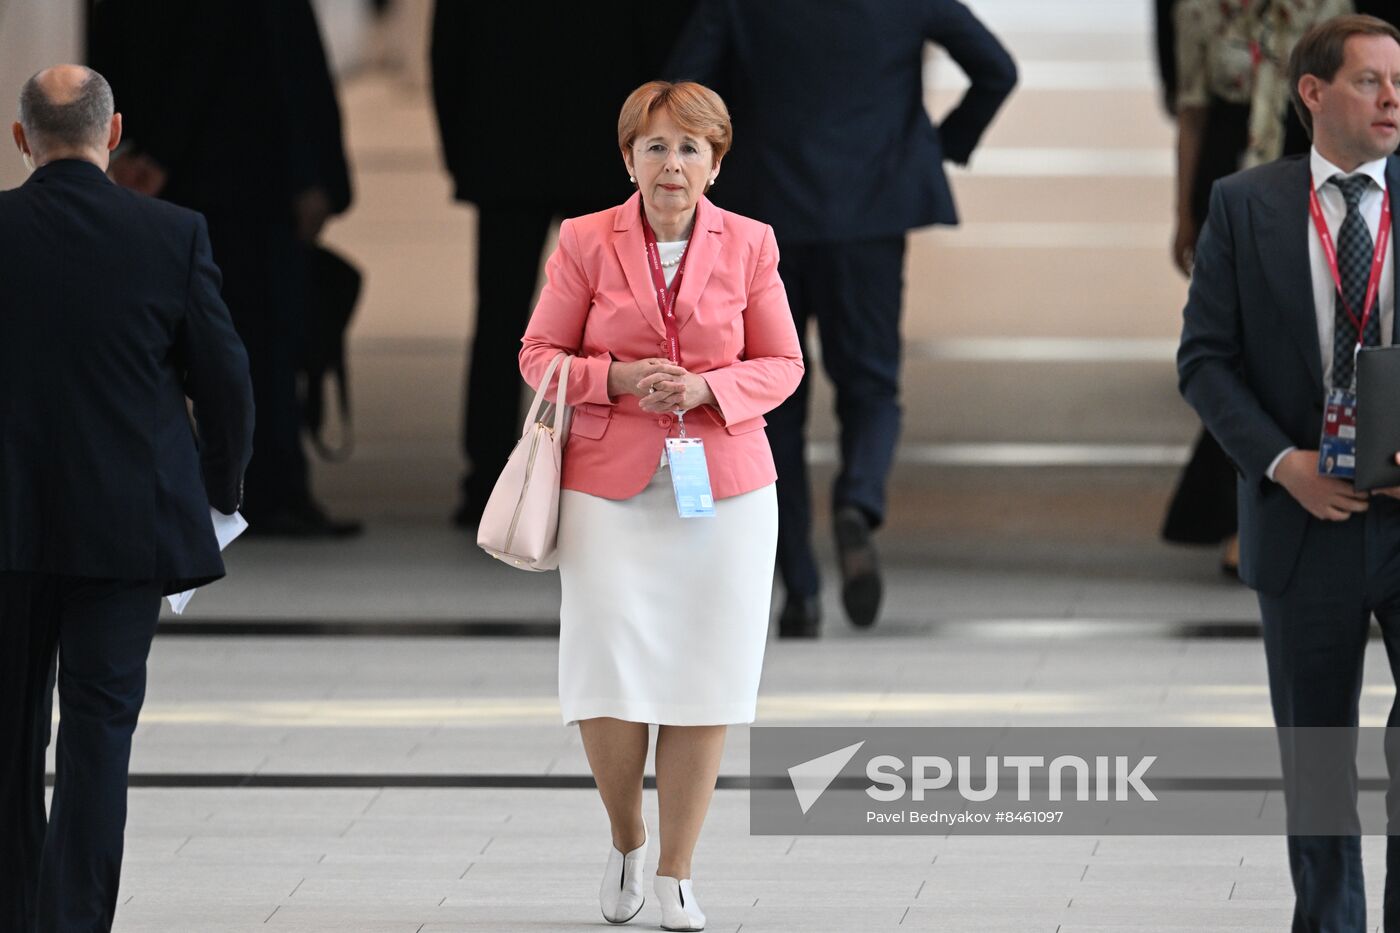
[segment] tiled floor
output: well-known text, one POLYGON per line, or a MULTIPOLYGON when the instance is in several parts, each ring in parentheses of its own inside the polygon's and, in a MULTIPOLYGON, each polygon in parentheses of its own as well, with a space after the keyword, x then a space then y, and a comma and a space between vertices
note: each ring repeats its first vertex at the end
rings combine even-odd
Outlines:
MULTIPOLYGON (((119 924, 121 931, 214 930, 563 930, 596 927, 595 889, 607 840, 606 820, 593 790, 550 788, 182 788, 135 788, 119 924)), ((152 684, 131 767, 136 775, 586 775, 576 731, 560 726, 553 691, 555 644, 550 638, 452 639, 231 638, 201 636, 159 639, 151 664, 152 684)), ((1289 893, 1282 839, 1270 837, 799 837, 750 836, 746 791, 719 790, 696 860, 697 890, 716 930, 780 931, 893 929, 982 930, 1278 930, 1289 914, 1289 893)), ((759 719, 760 724, 1119 725, 1265 725, 1269 722, 1259 643, 1252 639, 1190 640, 1043 626, 1009 638, 986 632, 933 637, 888 634, 821 644, 770 644, 759 719)), ((1370 661, 1362 718, 1381 723, 1393 693, 1378 645, 1370 661)), ((736 727, 730 737, 721 773, 747 774, 747 730, 736 727)), ((1380 840, 1366 839, 1369 865, 1381 866, 1380 840)), ((1380 871, 1372 871, 1370 894, 1379 898, 1380 871)), ((646 807, 655 826, 654 794, 646 807)))
MULTIPOLYGON (((120 930, 473 931, 597 929, 596 887, 607 829, 592 791, 268 791, 233 793, 223 791, 133 792, 132 821, 148 828, 131 836, 120 930)), ((825 840, 748 836, 742 794, 720 791, 697 856, 697 891, 714 931, 840 931, 922 929, 947 931, 1274 930, 1285 928, 1290 911, 1278 840, 1268 838, 1162 839, 1070 837, 1028 840, 954 837, 825 840)), ((632 926, 654 930, 657 913, 649 903, 632 926)), ((1366 854, 1374 865, 1380 851, 1368 842, 1366 854)))

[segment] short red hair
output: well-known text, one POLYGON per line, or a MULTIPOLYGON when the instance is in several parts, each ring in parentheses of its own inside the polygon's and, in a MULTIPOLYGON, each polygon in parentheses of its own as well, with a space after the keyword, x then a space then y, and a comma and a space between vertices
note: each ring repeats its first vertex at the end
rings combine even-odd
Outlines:
POLYGON ((712 147, 712 161, 717 162, 726 154, 732 143, 732 125, 727 107, 719 95, 707 87, 695 82, 679 82, 651 81, 631 93, 623 104, 618 121, 618 141, 622 152, 628 152, 634 142, 644 131, 656 113, 665 112, 688 134, 705 140, 712 147))

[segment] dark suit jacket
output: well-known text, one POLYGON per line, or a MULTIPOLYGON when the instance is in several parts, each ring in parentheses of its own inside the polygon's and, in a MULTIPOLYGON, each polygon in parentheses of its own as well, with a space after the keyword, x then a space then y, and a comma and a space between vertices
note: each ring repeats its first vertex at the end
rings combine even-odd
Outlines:
POLYGON ((129 146, 154 158, 170 173, 162 198, 209 214, 251 216, 291 223, 293 198, 310 187, 325 189, 336 214, 348 209, 352 195, 339 108, 315 16, 308 0, 192 0, 161 4, 152 0, 103 0, 93 9, 89 27, 90 63, 111 82, 129 146))
POLYGON ((642 83, 657 78, 694 3, 690 0, 661 3, 636 3, 629 0, 592 0, 588 2, 515 3, 498 0, 436 0, 431 51, 433 89, 444 160, 454 180, 457 199, 481 204, 525 203, 559 207, 581 214, 613 207, 632 191, 617 143, 617 116, 626 97, 642 83))
POLYGON ((734 143, 711 197, 726 208, 773 225, 780 243, 841 241, 898 235, 918 226, 957 223, 957 214, 942 162, 965 163, 1017 80, 1015 64, 997 39, 958 0, 705 0, 692 19, 666 71, 670 78, 695 80, 715 88, 730 106, 734 124, 734 143), (925 42, 940 44, 969 76, 972 86, 937 128, 924 109, 922 73, 925 42))
POLYGON ((122 189, 86 161, 61 161, 40 167, 22 187, 0 193, 0 505, 0 570, 164 582, 171 593, 224 575, 209 513, 210 505, 228 514, 239 506, 242 474, 251 456, 253 406, 247 359, 219 293, 220 275, 211 258, 207 229, 199 214, 122 189), (198 443, 185 404, 193 400, 198 443))
MULTIPOLYGON (((1178 356, 1180 390, 1237 466, 1242 577, 1249 586, 1271 595, 1282 591, 1291 580, 1307 522, 1315 520, 1280 486, 1264 475, 1275 457, 1287 447, 1318 448, 1325 395, 1310 271, 1308 194, 1310 175, 1308 155, 1286 158, 1224 178, 1213 189, 1207 221, 1198 243, 1178 356)), ((1390 192, 1400 191, 1400 159, 1390 157, 1385 171, 1390 192)), ((1392 243, 1400 238, 1393 219, 1392 243)))

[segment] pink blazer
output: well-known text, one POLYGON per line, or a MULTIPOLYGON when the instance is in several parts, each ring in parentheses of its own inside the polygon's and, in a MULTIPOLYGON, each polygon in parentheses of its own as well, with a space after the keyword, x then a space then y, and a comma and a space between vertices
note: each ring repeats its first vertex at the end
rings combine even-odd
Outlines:
MULTIPOLYGON (((609 363, 665 356, 665 330, 646 260, 638 194, 619 207, 562 222, 558 247, 546 263, 547 282, 527 328, 519 358, 521 374, 535 387, 551 359, 561 350, 576 356, 570 372, 568 400, 575 407, 563 464, 562 487, 610 499, 628 499, 644 489, 655 472, 667 436, 678 436, 674 416, 644 413, 634 395, 611 398, 606 391, 609 363)), ((762 417, 794 392, 803 374, 803 362, 784 287, 777 272, 778 249, 770 226, 723 210, 702 197, 676 306, 682 366, 706 378, 720 407, 703 406, 686 414, 687 435, 704 438, 714 497, 732 497, 772 483, 777 477, 762 417)))

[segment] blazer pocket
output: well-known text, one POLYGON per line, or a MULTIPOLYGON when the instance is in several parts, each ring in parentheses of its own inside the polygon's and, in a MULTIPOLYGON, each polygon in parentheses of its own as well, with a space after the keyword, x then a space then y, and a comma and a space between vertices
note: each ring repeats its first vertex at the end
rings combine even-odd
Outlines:
POLYGON ((611 406, 591 405, 584 405, 573 408, 569 431, 571 437, 578 436, 590 439, 600 439, 605 433, 611 418, 611 406))
POLYGON ((753 418, 748 419, 732 424, 725 425, 726 431, 731 435, 738 435, 752 432, 766 426, 766 421, 761 415, 753 418))

